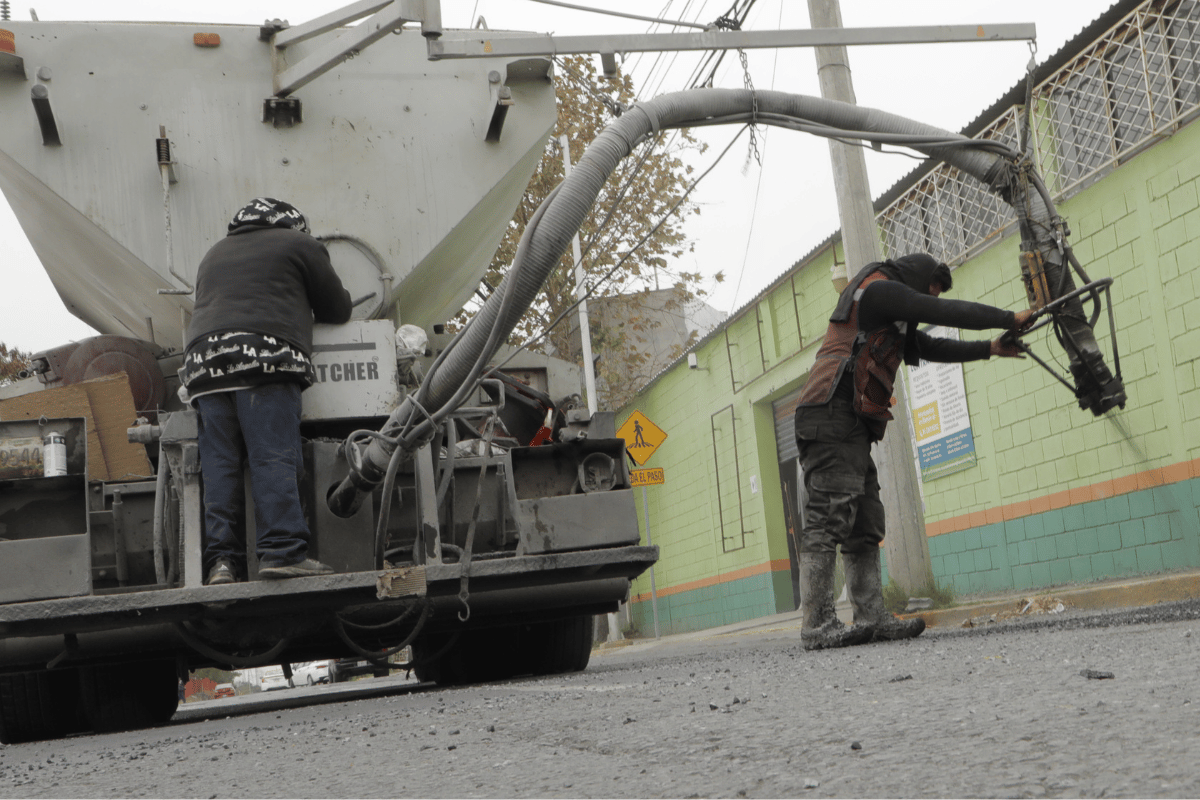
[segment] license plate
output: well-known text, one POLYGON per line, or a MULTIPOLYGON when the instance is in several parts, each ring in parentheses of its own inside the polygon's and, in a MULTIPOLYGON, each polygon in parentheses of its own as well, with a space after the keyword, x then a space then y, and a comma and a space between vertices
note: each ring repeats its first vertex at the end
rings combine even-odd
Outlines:
POLYGON ((42 441, 38 436, 12 439, 0 439, 0 479, 9 479, 43 477, 43 452, 42 441))

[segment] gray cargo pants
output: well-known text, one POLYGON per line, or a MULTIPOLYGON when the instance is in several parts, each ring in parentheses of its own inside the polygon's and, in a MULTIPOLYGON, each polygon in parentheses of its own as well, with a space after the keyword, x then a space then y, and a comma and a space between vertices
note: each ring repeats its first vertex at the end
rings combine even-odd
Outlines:
POLYGON ((808 495, 800 541, 800 552, 834 552, 839 545, 843 553, 863 553, 879 546, 885 535, 884 512, 876 468, 871 455, 871 434, 866 424, 854 412, 849 402, 836 397, 825 406, 797 408, 795 427, 805 486, 808 495))

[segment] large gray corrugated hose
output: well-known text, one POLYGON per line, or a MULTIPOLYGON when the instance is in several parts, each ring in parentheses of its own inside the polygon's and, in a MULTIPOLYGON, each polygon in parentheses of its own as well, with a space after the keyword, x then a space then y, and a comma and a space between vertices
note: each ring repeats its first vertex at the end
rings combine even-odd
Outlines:
MULTIPOLYGON (((533 235, 522 243, 523 254, 519 254, 499 290, 486 302, 467 333, 436 374, 430 376, 430 398, 449 398, 458 388, 495 323, 506 337, 523 315, 591 209, 609 176, 640 140, 662 129, 688 127, 712 118, 751 113, 754 101, 750 91, 707 89, 668 94, 637 105, 613 122, 593 141, 552 202, 547 202, 545 212, 533 235), (506 316, 499 319, 500 301, 510 287, 516 294, 506 316)), ((756 93, 759 118, 772 115, 853 131, 888 133, 965 141, 965 137, 881 111, 807 96, 765 91, 756 93)), ((1001 171, 1005 162, 995 154, 951 146, 927 149, 928 155, 948 162, 990 185, 1001 171)))
POLYGON ((1020 193, 1018 216, 1030 218, 1032 231, 1044 231, 1037 247, 1055 248, 1052 234, 1058 220, 1039 192, 1019 190, 1010 150, 995 143, 980 142, 883 111, 815 97, 770 91, 700 89, 663 95, 632 107, 603 130, 552 196, 546 199, 528 226, 507 276, 428 376, 416 396, 405 400, 393 413, 381 432, 364 447, 348 439, 346 447, 352 473, 329 498, 334 513, 348 513, 357 502, 357 490, 368 491, 381 482, 396 447, 410 451, 431 437, 436 427, 427 417, 450 411, 473 386, 484 366, 518 322, 582 224, 611 173, 639 142, 660 130, 752 121, 802 130, 825 136, 840 136, 901 144, 943 161, 977 178, 1009 203, 1020 193))

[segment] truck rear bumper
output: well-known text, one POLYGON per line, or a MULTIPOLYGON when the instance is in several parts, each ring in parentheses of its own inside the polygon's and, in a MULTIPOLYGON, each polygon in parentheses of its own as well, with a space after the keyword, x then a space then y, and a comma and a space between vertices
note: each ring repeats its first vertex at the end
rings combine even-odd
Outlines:
MULTIPOLYGON (((259 581, 208 587, 148 590, 0 605, 0 670, 44 668, 46 663, 69 650, 64 666, 73 661, 115 657, 136 652, 176 652, 188 649, 175 630, 174 623, 207 621, 237 627, 240 620, 258 625, 271 618, 334 614, 343 611, 389 613, 416 598, 426 597, 434 606, 430 631, 454 625, 463 606, 459 596, 463 568, 456 564, 438 564, 392 570, 348 573, 277 581, 259 581), (68 647, 64 637, 74 638, 68 647)), ((658 560, 658 547, 631 546, 617 548, 490 559, 472 562, 468 570, 469 603, 473 622, 513 620, 567 613, 600 613, 611 609, 626 596, 630 581, 658 560)))

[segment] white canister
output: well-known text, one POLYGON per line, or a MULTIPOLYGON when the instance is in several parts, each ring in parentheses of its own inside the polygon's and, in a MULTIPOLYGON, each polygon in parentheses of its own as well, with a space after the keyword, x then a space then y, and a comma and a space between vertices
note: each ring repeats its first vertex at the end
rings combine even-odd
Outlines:
POLYGON ((43 473, 45 477, 63 476, 67 474, 67 463, 65 437, 58 432, 50 431, 43 436, 43 473))

